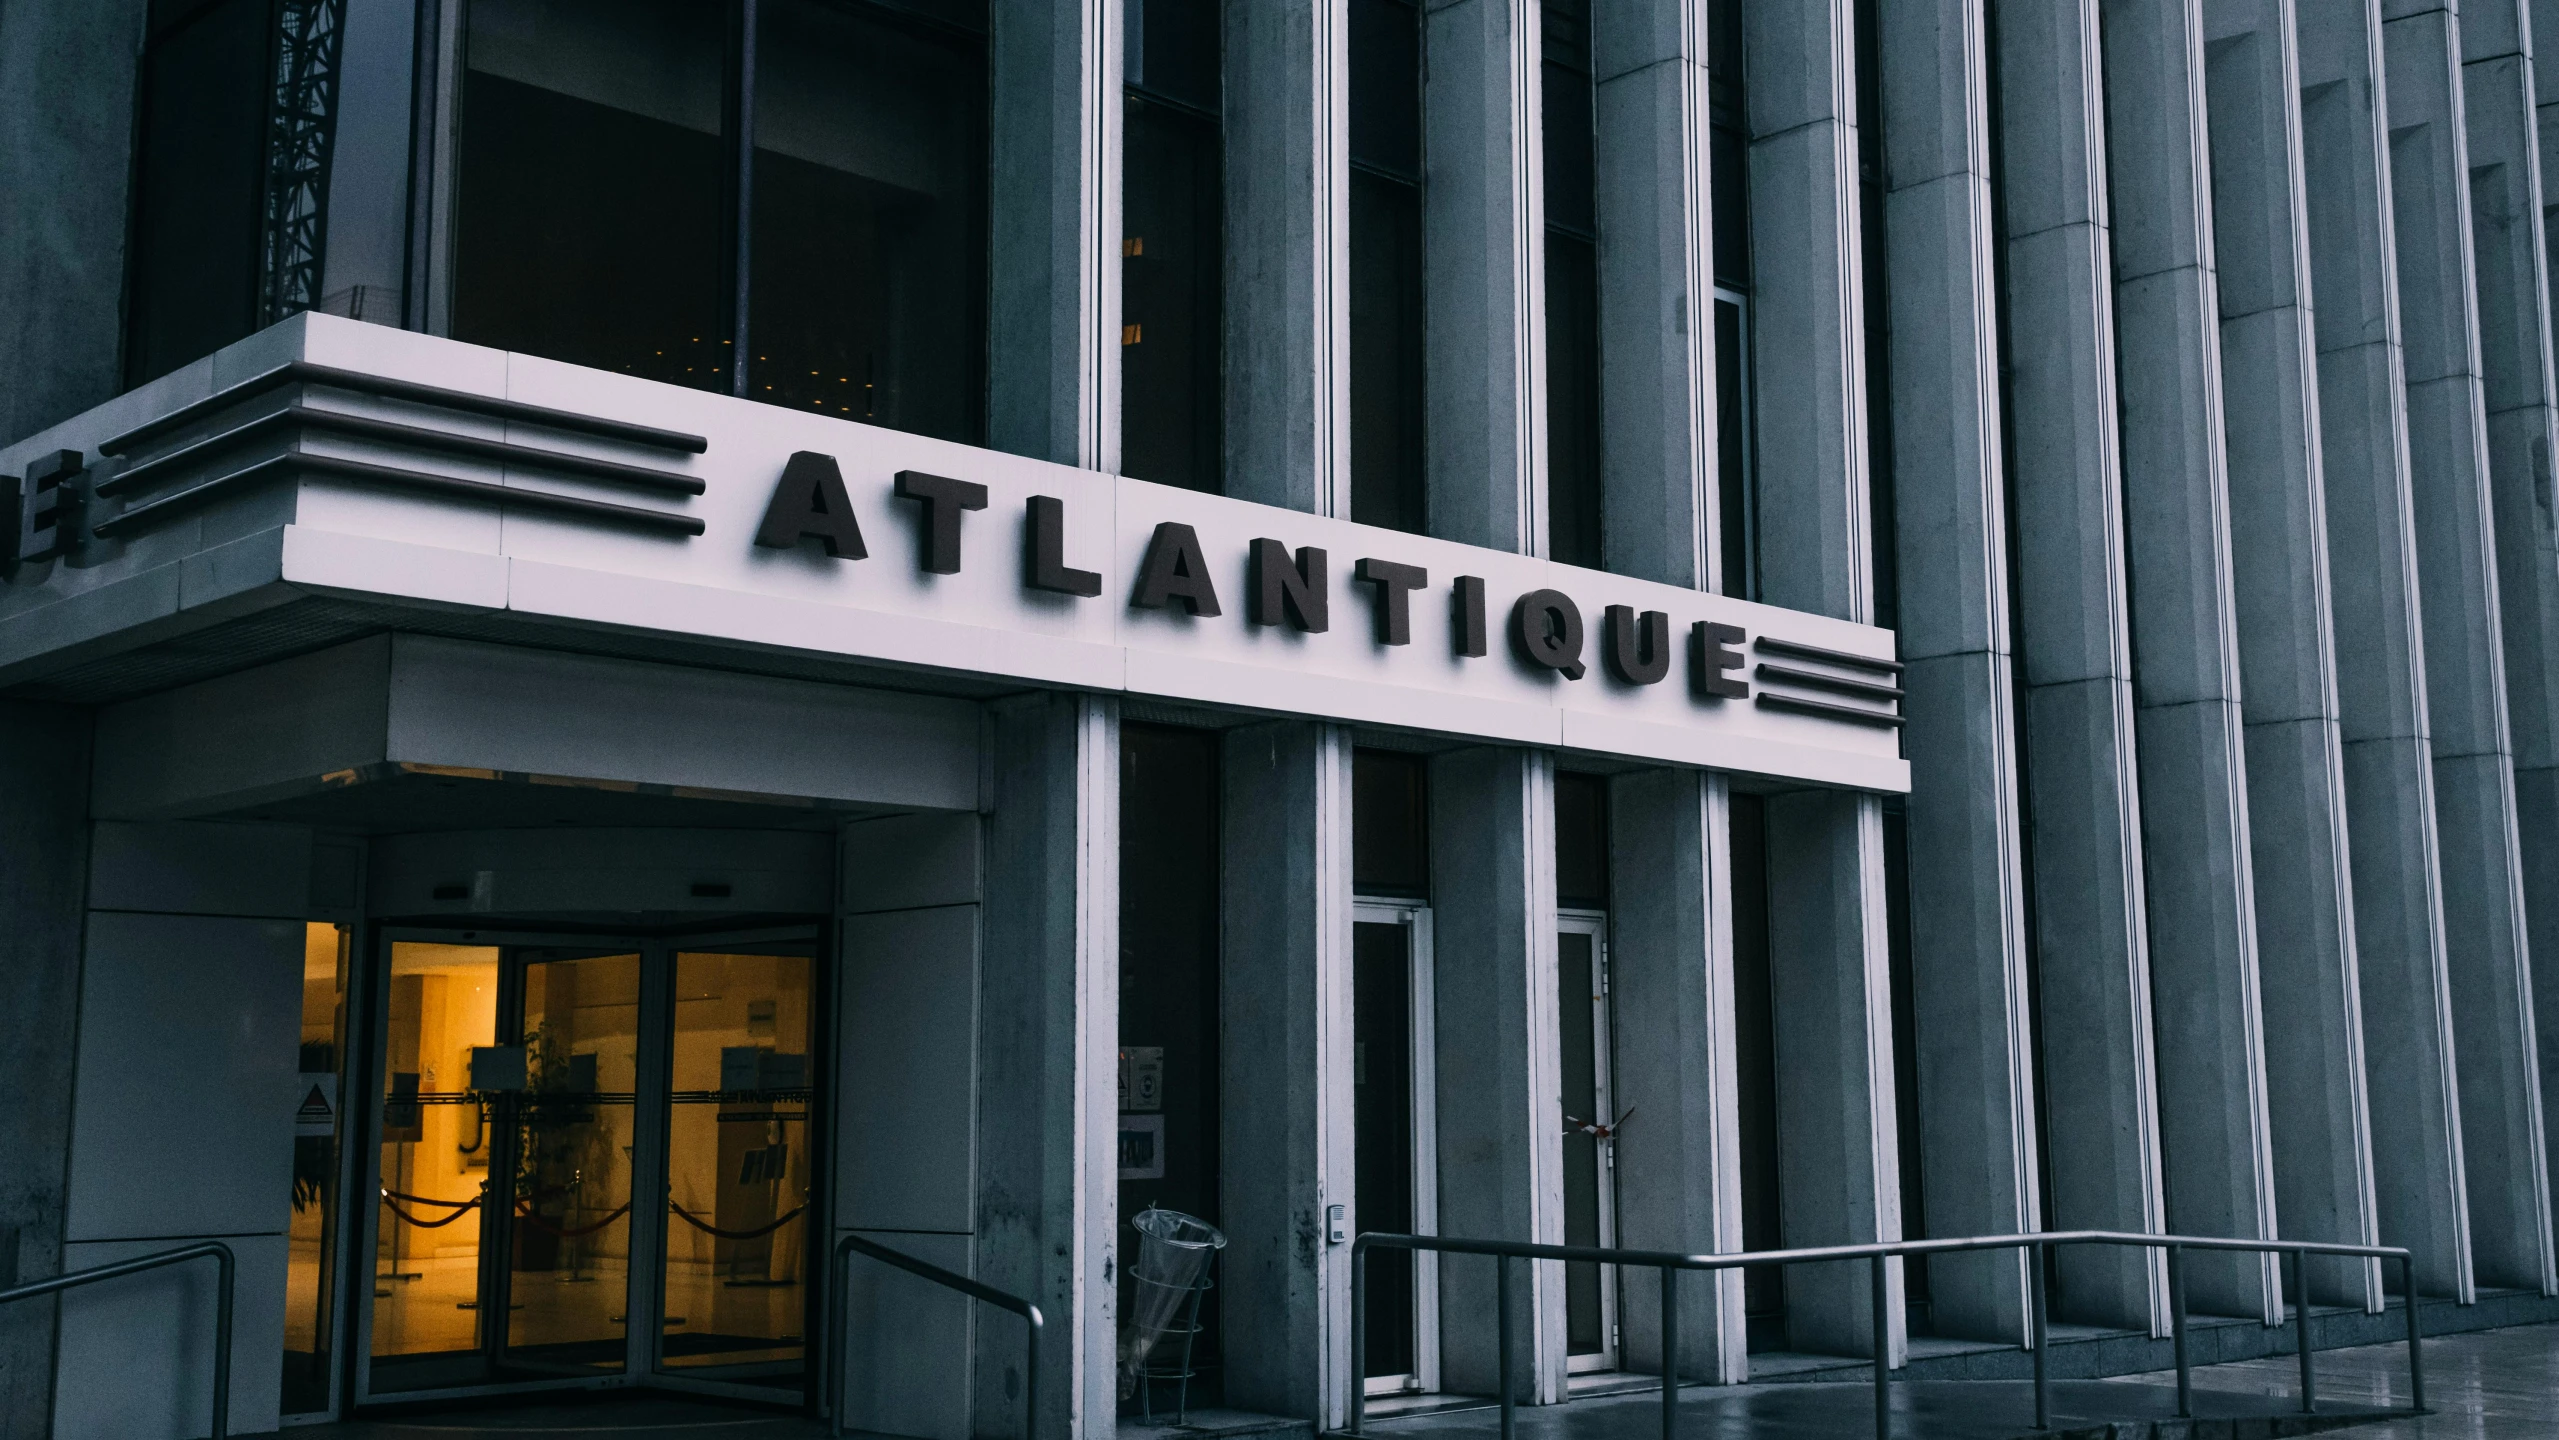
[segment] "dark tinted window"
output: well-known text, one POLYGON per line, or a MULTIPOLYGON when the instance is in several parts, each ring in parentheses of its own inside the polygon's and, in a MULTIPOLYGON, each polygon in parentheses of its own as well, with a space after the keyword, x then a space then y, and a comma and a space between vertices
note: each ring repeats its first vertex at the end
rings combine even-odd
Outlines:
POLYGON ((1423 238, 1422 227, 1421 43, 1419 10, 1402 0, 1350 0, 1349 146, 1353 169, 1349 184, 1351 517, 1362 523, 1415 532, 1425 529, 1423 238))
POLYGON ((1426 898, 1429 886, 1427 761, 1421 756, 1363 749, 1355 752, 1353 791, 1353 849, 1354 883, 1357 893, 1390 897, 1426 898))
POLYGON ((985 82, 979 43, 818 0, 764 0, 756 95, 749 398, 953 440, 983 439, 985 82))
POLYGON ((1558 771, 1554 781, 1554 811, 1557 897, 1563 907, 1605 909, 1609 900, 1609 866, 1606 780, 1594 775, 1558 771))
POLYGON ((1128 77, 1123 178, 1122 471, 1139 478, 1213 492, 1222 489, 1223 208, 1219 10, 1210 0, 1129 0, 1126 60, 1128 77))
POLYGON ((823 0, 763 0, 751 77, 736 8, 713 0, 473 0, 467 13, 453 331, 464 340, 951 439, 983 438, 986 112, 984 39, 944 20, 972 20, 982 6, 833 4, 823 0), (741 165, 740 124, 753 121, 753 167, 741 165))
POLYGON ((1596 240, 1594 95, 1587 0, 1547 0, 1543 7, 1543 147, 1547 228, 1545 239, 1548 476, 1547 555, 1560 562, 1596 568, 1602 564, 1601 381, 1596 240))
POLYGON ((127 384, 142 384, 210 353, 258 329, 269 78, 269 7, 265 0, 216 0, 200 5, 158 4, 142 61, 125 363, 127 384))

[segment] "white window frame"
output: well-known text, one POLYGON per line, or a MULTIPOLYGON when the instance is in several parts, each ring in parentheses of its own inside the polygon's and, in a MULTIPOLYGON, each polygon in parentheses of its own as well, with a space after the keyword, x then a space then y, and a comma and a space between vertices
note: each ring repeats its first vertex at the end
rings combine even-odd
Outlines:
MULTIPOLYGON (((1353 922, 1401 925, 1406 931, 1412 1025, 1412 1182, 1416 1233, 1436 1234, 1438 1225, 1435 1039, 1435 994, 1431 912, 1426 902, 1364 898, 1355 900, 1353 922)), ((1415 1370, 1409 1374, 1364 1377, 1365 1397, 1436 1393, 1441 1385, 1439 1257, 1435 1253, 1416 1251, 1413 1265, 1415 1370)), ((1355 1097, 1345 1097, 1345 1126, 1356 1125, 1355 1097)))
MULTIPOLYGON (((1613 1023, 1606 914, 1598 911, 1568 909, 1558 910, 1558 934, 1583 934, 1591 938, 1593 975, 1598 985, 1586 1022, 1591 1025, 1596 1105, 1598 1123, 1611 1124, 1619 1117, 1613 1081, 1613 1023)), ((1567 1374, 1614 1371, 1623 1366, 1620 1338, 1620 1267, 1601 1266, 1600 1291, 1602 1347, 1597 1354, 1567 1356, 1567 1374)), ((1617 1246, 1617 1176, 1613 1139, 1601 1138, 1596 1148, 1600 1163, 1597 1189, 1599 1246, 1617 1246)), ((1568 1023, 1572 1017, 1559 1015, 1559 1023, 1568 1023)))

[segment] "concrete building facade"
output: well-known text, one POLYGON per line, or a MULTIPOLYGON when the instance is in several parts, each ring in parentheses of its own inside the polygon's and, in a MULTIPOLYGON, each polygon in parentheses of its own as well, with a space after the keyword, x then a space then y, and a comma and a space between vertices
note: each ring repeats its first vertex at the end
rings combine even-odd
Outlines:
MULTIPOLYGON (((1868 1355, 1876 1330, 1864 1271, 1731 1271, 1682 1281, 1673 1356, 1652 1277, 1540 1262, 1501 1317, 1488 1265, 1375 1251, 1355 1357, 1349 1240, 1366 1230, 1709 1252, 2086 1227, 2408 1246, 2424 1297, 2559 1296, 2548 1107, 2559 1103, 2559 413, 2535 19, 2521 0, 16 0, 0 8, 0 477, 0 1287, 215 1238, 236 1254, 235 1434, 468 1398, 652 1387, 831 1414, 894 1435, 1016 1433, 1106 1438, 1173 1399, 1337 1426, 1352 1397, 1491 1393, 1505 1317, 1520 1334, 1519 1400, 1553 1405, 1626 1372, 1738 1383, 1773 1354, 1868 1355), (1016 1320, 857 1255, 858 1236, 1033 1300, 1049 1319, 1035 1388, 1016 1320), (1154 1211, 1217 1227, 1212 1287, 1165 1310, 1154 1211)), ((0 1436, 203 1434, 215 1280, 194 1266, 0 1308, 0 1436)), ((2033 1275, 1994 1253, 1893 1265, 1887 1362, 1917 1338, 2022 1341, 2033 1275)), ((2139 1252, 2088 1252, 2044 1276, 2059 1320, 2165 1335, 2167 1274, 2139 1252)), ((2186 1263, 2196 1310, 2278 1323, 2287 1303, 2271 1257, 2186 1263)), ((2312 1265, 2314 1300, 2380 1311, 2396 1275, 2312 1265)))

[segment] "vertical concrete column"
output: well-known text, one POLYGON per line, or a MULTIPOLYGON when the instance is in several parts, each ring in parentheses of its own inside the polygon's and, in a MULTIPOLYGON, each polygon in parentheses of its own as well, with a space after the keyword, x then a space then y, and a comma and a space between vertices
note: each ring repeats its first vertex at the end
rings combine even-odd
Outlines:
MULTIPOLYGON (((1762 595, 1766 602, 1866 622, 1873 615, 1854 62, 1846 0, 1781 0, 1744 10, 1756 321, 1753 328, 1762 595)), ((1771 797, 1767 810, 1771 901, 1783 1233, 1789 1246, 1899 1239, 1899 1197, 1882 883, 1880 805, 1873 797, 1809 792, 1771 797)), ((1863 1355, 1873 1348, 1867 1278, 1836 1266, 1788 1275, 1789 1334, 1803 1347, 1863 1355)), ((1899 1266, 1893 1266, 1890 1361, 1903 1350, 1899 1266)))
MULTIPOLYGON (((1326 1240, 1328 1206, 1354 1206, 1352 990, 1351 747, 1342 727, 1286 720, 1230 730, 1223 741, 1221 1010, 1221 1093, 1236 1098, 1220 1114, 1220 1214, 1231 1240, 1219 1274, 1226 1405, 1246 1410, 1298 1416, 1317 1403, 1326 1429, 1345 1423, 1349 1366, 1349 1251, 1326 1240)), ((1358 1216, 1347 1211, 1344 1233, 1357 1234, 1358 1216)))
MULTIPOLYGON (((1118 954, 1118 715, 1115 701, 1097 697, 1043 693, 990 706, 991 785, 983 936, 977 1177, 978 1275, 989 1284, 1032 1297, 1047 1317, 1049 1341, 1040 1380, 1040 1431, 1084 1440, 1115 1433, 1115 1291, 1118 954)), ((979 1325, 974 1420, 979 1434, 1015 1433, 1023 1423, 1019 1332, 979 1325)))
POLYGON ((2559 1103, 2559 528, 2553 527, 2552 466, 2559 397, 2554 399, 2542 166, 2538 143, 2532 26, 2521 0, 2487 0, 2462 16, 2464 108, 2469 140, 2471 198, 2489 462, 2521 867, 2531 961, 2524 980, 2534 988, 2540 1099, 2545 1111, 2559 1103))
MULTIPOLYGON (((1770 796, 1766 805, 1772 993, 1777 1058, 1776 1102, 1783 1243, 1790 1247, 1863 1243, 1901 1239, 1880 801, 1875 796, 1831 791, 1799 791, 1770 796)), ((1786 1275, 1787 1333, 1795 1349, 1869 1356, 1873 1341, 1870 1279, 1863 1265, 1794 1268, 1786 1275)), ((1888 1278, 1889 1364, 1902 1363, 1906 1343, 1901 1266, 1894 1262, 1888 1278)))
MULTIPOLYGON (((2197 1233, 2271 1238, 2276 1227, 2257 958, 2226 476, 2200 9, 2196 0, 2108 0, 2103 9, 2109 179, 2115 205, 2115 291, 2136 710, 2169 1226, 2197 1233)), ((2273 1259, 2241 1256, 2187 1267, 2195 1303, 2221 1313, 2281 1315, 2273 1259)))
POLYGON ((1426 511, 1429 531, 1440 538, 1511 552, 1536 553, 1545 543, 1543 228, 1539 23, 1533 0, 1433 0, 1425 6, 1424 155, 1424 308, 1432 352, 1457 362, 1430 365, 1426 382, 1426 511))
POLYGON ((1123 0, 995 0, 991 13, 990 212, 988 398, 990 447, 1068 465, 1115 471, 1118 463, 1120 284, 1123 0))
MULTIPOLYGON (((2293 0, 2208 0, 2204 33, 2220 350, 2227 391, 2247 399, 2224 410, 2231 548, 2250 557, 2232 576, 2244 694, 2242 708, 2261 1001, 2284 1022, 2265 1027, 2267 1108, 2281 1234, 2293 1238, 2374 1244, 2373 1187, 2330 589, 2293 0)), ((2358 1264, 2315 1267, 2322 1298, 2378 1307, 2379 1268, 2358 1264)))
POLYGON ((1224 0, 1224 28, 1226 491, 1230 496, 1327 516, 1348 511, 1347 64, 1345 13, 1338 0, 1224 0))
MULTIPOLYGON (((17 1101, 0 1109, 0 1153, 13 1158, 0 1171, 0 1290, 61 1273, 88 851, 89 721, 85 711, 10 701, 0 705, 0 881, 0 1052, 0 1086, 17 1101)), ((54 1305, 43 1301, 0 1308, 0 1438, 34 1440, 51 1433, 55 1338, 54 1305)))
MULTIPOLYGON (((1436 1007, 1440 1233, 1561 1244, 1563 1227, 1560 1065, 1552 759, 1546 752, 1482 747, 1435 756, 1429 774, 1436 1007)), ((1441 1261, 1443 1389, 1485 1395, 1497 1388, 1497 1311, 1494 1261, 1452 1256, 1441 1261)), ((1565 1296, 1559 1264, 1513 1262, 1513 1324, 1521 1349, 1513 1358, 1517 1399, 1547 1404, 1562 1398, 1565 1363, 1565 1296)))
POLYGON ((123 312, 137 66, 147 8, 72 0, 14 2, 0 22, 0 170, 11 182, 0 190, 0 293, 12 298, 0 308, 0 445, 20 439, 120 392, 123 312))
MULTIPOLYGON (((1618 1092, 1642 1106, 1642 1123, 1628 1125, 1615 1144, 1619 1245, 1696 1254, 1742 1250, 1728 783, 1722 776, 1685 770, 1650 770, 1621 775, 1610 782, 1612 1050, 1618 1092)), ((1742 1278, 1738 1270, 1679 1276, 1677 1373, 1685 1380, 1741 1381, 1747 1374, 1742 1278)), ((1627 1271, 1622 1281, 1623 1352, 1630 1368, 1663 1371, 1661 1294, 1649 1272, 1627 1271)))
MULTIPOLYGON (((2035 935, 2044 1054, 2068 1058, 2073 1082, 2046 1095, 2051 1226, 2155 1231, 2164 1228, 2147 927, 2132 715, 2107 183, 2096 0, 1998 0, 1995 8, 2006 263, 2012 495, 2024 701, 2035 935)), ((2055 1308, 2072 1319, 2157 1330, 2165 1324, 2162 1271, 2133 1253, 2064 1251, 2055 1308)))
POLYGON ((1597 104, 1596 184, 1600 223, 1599 268, 1604 555, 1617 573, 1693 588, 1714 588, 1712 570, 1720 557, 1720 509, 1714 502, 1716 430, 1708 125, 1708 65, 1704 0, 1641 0, 1633 4, 1597 6, 1592 17, 1597 104))
POLYGON ((2460 22, 2449 9, 2410 5, 2382 25, 2391 139, 2392 191, 2432 760, 2474 1276, 2483 1284, 2541 1289, 2551 1275, 2548 1199, 2529 994, 2527 937, 2516 816, 2471 232, 2470 165, 2462 95, 2460 22))
POLYGON ((2410 1248, 2417 1258, 2419 1289, 2468 1301, 2473 1297, 2433 787, 2391 200, 2378 0, 2311 6, 2297 12, 2307 224, 2313 290, 2333 630, 2353 639, 2338 690, 2377 1221, 2380 1242, 2410 1248))
MULTIPOLYGON (((1932 1230, 1948 1236, 2041 1229, 2014 706, 1988 110, 1988 60, 1982 0, 1917 0, 1879 7, 1890 315, 1892 448, 1906 752, 1916 760, 1907 808, 1911 937, 1924 1187, 1932 1230)), ((1940 1333, 2022 1340, 2027 1279, 2022 1256, 1997 1254, 1932 1258, 1929 1271, 1933 1317, 1940 1333)))
POLYGON ((1744 7, 1754 311, 1751 333, 1763 600, 1864 622, 1872 616, 1859 188, 1850 0, 1765 0, 1744 7))

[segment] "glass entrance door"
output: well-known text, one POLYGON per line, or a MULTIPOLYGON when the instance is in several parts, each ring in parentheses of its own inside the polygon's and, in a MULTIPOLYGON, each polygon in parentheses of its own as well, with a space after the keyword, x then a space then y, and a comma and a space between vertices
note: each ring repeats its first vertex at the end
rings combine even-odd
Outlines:
POLYGON ((803 1353, 811 1304, 806 1236, 814 1170, 810 1147, 813 937, 805 933, 694 949, 665 944, 466 943, 396 936, 388 940, 377 1018, 372 1282, 365 1328, 371 1361, 360 1398, 669 1380, 690 1387, 805 1388, 803 1353))
POLYGON ((809 945, 802 941, 678 951, 673 958, 672 1062, 668 1077, 667 1161, 668 1229, 662 1268, 665 1323, 656 1362, 661 1372, 690 1379, 801 1389, 810 1316, 811 1099, 812 969, 809 945))

